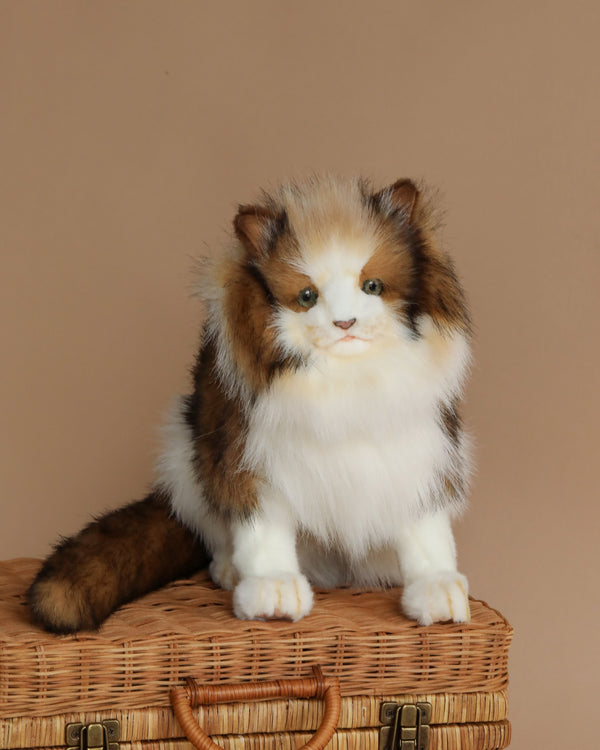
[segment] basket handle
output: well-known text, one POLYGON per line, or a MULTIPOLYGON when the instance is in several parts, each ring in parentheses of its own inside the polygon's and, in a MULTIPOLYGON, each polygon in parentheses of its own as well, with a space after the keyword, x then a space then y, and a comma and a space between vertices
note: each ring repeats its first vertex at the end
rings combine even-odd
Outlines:
POLYGON ((324 715, 320 725, 313 736, 300 750, 323 750, 334 734, 339 717, 341 703, 339 682, 338 678, 325 678, 319 666, 313 666, 313 678, 291 679, 218 686, 199 686, 193 678, 186 678, 186 685, 173 688, 170 692, 170 698, 173 709, 187 738, 197 750, 223 750, 201 729, 191 710, 201 704, 213 704, 221 702, 240 702, 254 700, 292 697, 297 698, 315 697, 324 699, 325 707, 324 715))

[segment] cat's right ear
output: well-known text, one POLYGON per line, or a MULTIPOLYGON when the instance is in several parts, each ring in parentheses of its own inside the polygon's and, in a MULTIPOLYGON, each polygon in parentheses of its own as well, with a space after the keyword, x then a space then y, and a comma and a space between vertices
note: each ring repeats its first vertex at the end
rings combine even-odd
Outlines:
POLYGON ((419 190, 413 181, 409 179, 400 179, 391 185, 371 196, 371 204, 377 210, 388 215, 397 214, 401 216, 410 223, 415 215, 420 196, 419 190))
POLYGON ((257 260, 268 255, 278 238, 284 231, 287 225, 287 215, 285 211, 277 213, 263 206, 257 205, 240 205, 234 221, 235 234, 244 246, 250 257, 257 260))

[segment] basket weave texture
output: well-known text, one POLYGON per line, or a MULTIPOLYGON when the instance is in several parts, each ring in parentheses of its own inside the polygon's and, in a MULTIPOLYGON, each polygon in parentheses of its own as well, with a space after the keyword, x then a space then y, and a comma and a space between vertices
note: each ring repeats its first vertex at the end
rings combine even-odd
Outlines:
MULTIPOLYGON (((432 706, 431 722, 435 725, 446 725, 443 733, 436 727, 434 734, 456 734, 456 726, 463 726, 463 731, 473 731, 471 725, 476 724, 479 732, 495 732, 505 738, 509 730, 507 697, 504 692, 488 694, 438 694, 391 696, 357 696, 342 698, 338 732, 372 729, 378 727, 382 700, 403 703, 429 702, 432 706)), ((214 706, 201 706, 193 710, 196 719, 210 736, 255 736, 265 732, 267 727, 271 734, 282 733, 314 732, 322 719, 323 705, 320 700, 286 699, 259 704, 222 704, 214 706)), ((68 723, 82 721, 82 712, 73 711, 48 717, 17 717, 0 721, 0 747, 4 750, 13 750, 32 747, 59 747, 64 750, 65 740, 65 728, 68 723)), ((124 711, 113 709, 109 715, 121 723, 120 742, 132 743, 142 738, 147 742, 174 741, 184 735, 171 708, 150 708, 124 711)), ((84 713, 86 722, 98 722, 108 717, 106 711, 84 713)))
POLYGON ((209 684, 305 677, 313 664, 320 664, 325 674, 339 676, 343 695, 373 695, 495 692, 505 690, 508 680, 508 652, 513 630, 501 614, 479 601, 471 600, 472 621, 468 624, 446 623, 423 627, 403 617, 399 610, 400 589, 371 592, 353 589, 316 592, 313 613, 299 622, 241 622, 232 615, 231 593, 216 588, 205 574, 174 583, 119 609, 98 632, 61 637, 47 634, 31 623, 23 596, 41 562, 25 559, 0 563, 0 717, 44 716, 71 711, 103 711, 109 708, 125 710, 169 705, 168 690, 188 676, 209 684))

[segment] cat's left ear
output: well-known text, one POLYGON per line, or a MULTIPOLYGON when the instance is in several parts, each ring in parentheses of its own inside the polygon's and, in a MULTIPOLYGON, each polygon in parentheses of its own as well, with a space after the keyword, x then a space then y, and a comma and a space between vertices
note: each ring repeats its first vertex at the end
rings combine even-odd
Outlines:
POLYGON ((418 189, 414 183, 409 179, 401 179, 372 196, 371 200, 376 209, 385 214, 390 215, 399 211, 410 223, 414 217, 419 201, 420 194, 418 189))
POLYGON ((234 227, 237 237, 243 244, 250 256, 256 259, 266 256, 274 245, 277 239, 283 232, 287 225, 287 215, 285 211, 277 213, 263 206, 257 205, 240 205, 234 221, 234 227))

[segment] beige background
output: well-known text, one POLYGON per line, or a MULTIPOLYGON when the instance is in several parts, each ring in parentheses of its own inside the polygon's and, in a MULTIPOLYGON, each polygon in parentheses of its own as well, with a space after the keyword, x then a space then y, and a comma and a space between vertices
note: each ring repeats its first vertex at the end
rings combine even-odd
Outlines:
POLYGON ((598 531, 600 271, 599 167, 600 163, 600 3, 590 2, 372 2, 16 2, 0 4, 0 231, 2 255, 2 309, 1 386, 2 414, 0 551, 3 557, 45 555, 58 534, 75 532, 92 514, 142 495, 152 476, 157 427, 173 393, 185 388, 199 329, 199 304, 189 297, 193 257, 223 242, 237 202, 250 200, 261 185, 317 169, 371 175, 380 186, 401 176, 417 176, 438 187, 447 213, 445 236, 469 292, 478 335, 466 416, 478 443, 478 470, 469 513, 457 528, 462 569, 470 576, 472 591, 502 609, 517 629, 511 660, 514 748, 597 747, 598 639, 598 531))

